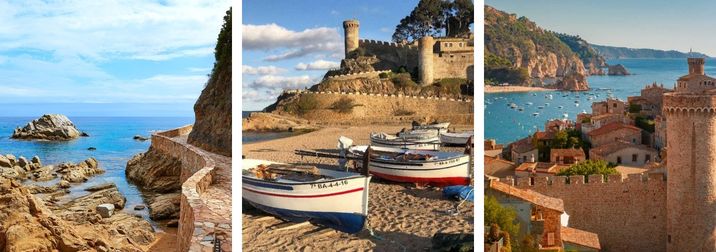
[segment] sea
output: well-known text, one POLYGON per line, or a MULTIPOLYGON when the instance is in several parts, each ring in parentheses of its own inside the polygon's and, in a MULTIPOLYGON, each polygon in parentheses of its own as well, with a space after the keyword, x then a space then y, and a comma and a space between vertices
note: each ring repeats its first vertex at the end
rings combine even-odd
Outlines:
MULTIPOLYGON (((152 132, 166 130, 194 123, 194 117, 76 117, 68 116, 80 131, 88 133, 90 137, 82 137, 69 141, 38 141, 16 140, 10 138, 14 128, 25 125, 37 117, 0 117, 0 154, 12 154, 17 157, 23 156, 29 159, 36 155, 40 158, 43 165, 54 165, 66 162, 78 163, 92 157, 98 160, 100 167, 107 172, 92 177, 85 183, 72 185, 70 197, 76 197, 89 194, 83 190, 90 186, 110 182, 115 183, 120 191, 127 199, 126 206, 123 211, 142 216, 156 227, 156 223, 149 219, 148 208, 136 212, 133 207, 138 204, 146 204, 138 187, 127 180, 125 176, 125 169, 127 161, 138 153, 146 152, 152 141, 138 141, 133 139, 134 135, 150 136, 152 132), (93 152, 87 149, 91 147, 97 148, 93 152)), ((49 185, 59 182, 55 180, 36 184, 49 185)), ((34 183, 29 180, 25 183, 34 183)))
MULTIPOLYGON (((513 93, 497 93, 485 94, 484 112, 485 116, 485 139, 495 139, 499 143, 506 144, 525 137, 537 130, 544 130, 544 123, 550 119, 563 118, 575 120, 578 113, 584 112, 591 113, 591 103, 613 97, 626 101, 628 96, 637 96, 644 87, 655 82, 668 88, 673 88, 676 80, 689 72, 686 58, 679 59, 623 59, 607 60, 609 65, 622 64, 633 75, 623 76, 589 76, 588 80, 591 90, 578 92, 560 91, 513 93), (511 103, 517 104, 522 110, 510 108, 511 103)), ((706 59, 705 71, 707 75, 716 76, 716 63, 709 64, 710 59, 706 59)))
MULTIPOLYGON (((306 132, 256 132, 242 131, 242 144, 253 143, 271 140, 288 137, 298 135, 306 132)), ((251 113, 256 112, 261 112, 259 111, 242 111, 242 119, 248 117, 251 113)))

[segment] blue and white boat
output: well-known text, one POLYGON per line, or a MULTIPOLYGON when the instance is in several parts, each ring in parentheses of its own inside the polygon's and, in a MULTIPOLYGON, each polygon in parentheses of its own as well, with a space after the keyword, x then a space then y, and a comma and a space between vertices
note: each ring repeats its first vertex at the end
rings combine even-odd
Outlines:
POLYGON ((258 177, 254 170, 260 166, 267 167, 274 164, 287 165, 265 160, 245 159, 242 162, 242 198, 258 209, 288 221, 297 222, 309 221, 314 224, 325 226, 346 233, 357 233, 363 230, 368 214, 368 196, 370 176, 365 176, 357 173, 323 169, 317 169, 321 176, 292 176, 279 175, 268 179, 258 177))

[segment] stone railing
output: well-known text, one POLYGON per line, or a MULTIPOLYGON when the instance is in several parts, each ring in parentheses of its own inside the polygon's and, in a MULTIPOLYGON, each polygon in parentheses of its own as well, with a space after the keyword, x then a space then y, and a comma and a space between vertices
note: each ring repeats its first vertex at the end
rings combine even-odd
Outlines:
MULTIPOLYGON (((188 134, 192 129, 192 125, 188 125, 183 127, 167 131, 159 132, 152 135, 152 147, 161 152, 167 155, 180 159, 182 164, 181 178, 182 184, 180 215, 179 225, 177 237, 179 245, 179 251, 202 251, 206 249, 211 249, 213 240, 206 241, 205 237, 209 234, 202 229, 196 227, 205 226, 205 222, 199 218, 198 214, 201 210, 206 208, 201 197, 204 192, 211 184, 215 173, 214 169, 215 165, 214 161, 202 151, 196 147, 188 144, 176 141, 172 138, 188 134)), ((230 219, 226 222, 230 223, 230 219)))
POLYGON ((407 99, 414 99, 437 100, 447 101, 462 102, 472 102, 472 99, 468 98, 459 98, 457 99, 453 98, 430 96, 414 96, 398 94, 382 94, 374 93, 352 92, 324 91, 314 91, 297 89, 295 90, 284 90, 284 93, 295 94, 336 94, 340 95, 371 96, 396 98, 407 99))

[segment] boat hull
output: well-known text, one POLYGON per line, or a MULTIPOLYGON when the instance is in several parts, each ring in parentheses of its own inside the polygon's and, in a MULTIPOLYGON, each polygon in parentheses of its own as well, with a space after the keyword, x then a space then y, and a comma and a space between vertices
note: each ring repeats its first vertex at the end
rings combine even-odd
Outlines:
MULTIPOLYGON (((368 193, 370 176, 355 176, 340 178, 333 178, 316 182, 293 182, 267 181, 244 175, 242 179, 242 198, 257 208, 268 213, 289 221, 301 222, 305 221, 335 229, 342 232, 351 233, 357 233, 363 229, 368 212, 368 193)), ((335 173, 339 172, 321 169, 321 174, 335 173)))
POLYGON ((414 140, 397 138, 398 139, 382 139, 371 135, 371 145, 383 147, 398 148, 402 149, 423 150, 439 150, 440 146, 440 141, 438 137, 434 137, 423 139, 418 139, 414 140))
POLYGON ((454 185, 469 185, 470 181, 469 156, 462 157, 434 162, 414 163, 405 163, 391 162, 380 160, 371 160, 369 167, 369 172, 375 176, 388 180, 399 182, 404 182, 426 184, 440 187, 454 185))
POLYGON ((472 135, 464 134, 454 134, 446 133, 440 135, 440 139, 441 143, 445 144, 456 145, 462 145, 462 146, 466 145, 468 140, 472 135))

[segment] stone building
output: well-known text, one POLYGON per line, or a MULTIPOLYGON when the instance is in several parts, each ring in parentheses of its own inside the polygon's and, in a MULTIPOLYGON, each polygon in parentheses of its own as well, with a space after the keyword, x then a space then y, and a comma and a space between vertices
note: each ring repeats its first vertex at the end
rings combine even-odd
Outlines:
POLYGON ((706 75, 704 71, 705 58, 688 58, 689 73, 677 80, 674 92, 664 94, 663 112, 666 120, 667 168, 668 179, 667 196, 667 228, 666 247, 667 251, 716 251, 716 182, 716 124, 716 79, 706 75))
POLYGON ((619 122, 615 122, 606 125, 594 130, 590 131, 587 135, 589 141, 593 147, 598 147, 598 146, 614 142, 618 140, 625 141, 629 142, 633 144, 642 144, 642 130, 636 126, 625 124, 619 122))
POLYGON ((616 99, 609 98, 605 101, 597 102, 592 103, 592 115, 595 116, 599 115, 612 113, 613 114, 624 114, 626 111, 626 102, 616 99))
POLYGON ((656 116, 661 114, 662 110, 663 102, 663 94, 670 92, 672 92, 672 90, 663 87, 663 84, 659 85, 655 82, 642 89, 639 96, 632 96, 628 97, 628 103, 630 107, 634 106, 639 109, 639 113, 646 116, 652 118, 656 116))
POLYGON ((535 162, 539 154, 538 149, 532 145, 532 137, 528 137, 517 141, 509 145, 511 161, 516 164, 520 164, 524 162, 535 162))
POLYGON ((518 241, 522 240, 526 235, 530 235, 539 241, 540 251, 562 251, 566 249, 586 249, 578 251, 599 251, 601 248, 598 235, 590 232, 574 228, 568 227, 568 217, 565 213, 563 200, 547 196, 530 190, 520 189, 502 182, 494 180, 485 181, 485 195, 495 197, 501 205, 509 207, 515 210, 517 214, 517 221, 520 225, 520 234, 516 237, 518 241))
POLYGON ((580 148, 571 148, 567 149, 550 149, 550 162, 557 164, 565 165, 569 165, 577 163, 586 160, 586 155, 584 151, 580 148))
POLYGON ((474 44, 472 34, 467 38, 443 37, 434 38, 430 36, 423 37, 411 44, 359 39, 359 20, 345 20, 343 24, 344 31, 345 55, 347 59, 351 52, 360 48, 366 54, 375 56, 378 60, 372 65, 376 71, 395 69, 402 66, 411 71, 417 68, 417 73, 420 79, 420 84, 429 85, 441 79, 448 78, 461 78, 473 80, 474 76, 474 44))
POLYGON ((634 167, 642 167, 647 164, 655 161, 658 156, 658 151, 645 145, 619 141, 615 141, 610 143, 609 143, 590 149, 590 160, 604 160, 612 164, 623 165, 634 167))

